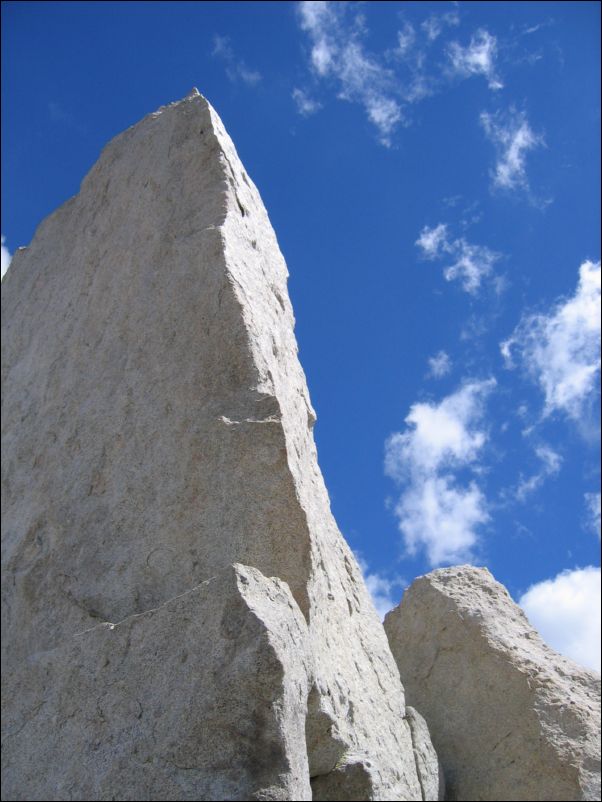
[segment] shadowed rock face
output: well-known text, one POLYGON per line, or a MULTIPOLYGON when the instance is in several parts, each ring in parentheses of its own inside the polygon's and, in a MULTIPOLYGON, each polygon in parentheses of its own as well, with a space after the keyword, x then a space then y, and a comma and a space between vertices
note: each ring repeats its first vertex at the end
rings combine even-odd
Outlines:
POLYGON ((7 798, 107 798, 308 799, 311 776, 316 799, 422 799, 425 778, 419 780, 398 672, 354 558, 335 525, 318 465, 312 431, 315 418, 297 353, 285 265, 265 209, 214 109, 195 90, 184 100, 158 110, 110 142, 75 196, 41 224, 30 247, 16 253, 2 288, 3 410, 3 668, 10 727, 5 790, 7 798), (245 571, 267 595, 273 578, 290 602, 258 616, 255 647, 233 636, 227 646, 212 637, 227 594, 245 621, 253 614, 240 584, 245 571), (153 729, 134 702, 119 705, 119 682, 129 700, 137 686, 171 708, 166 719, 158 702, 143 709, 164 723, 153 729), (245 737, 264 729, 274 734, 273 747, 241 748, 234 775, 224 758, 245 737), (266 660, 272 677, 267 688, 244 674, 266 660), (173 659, 187 652, 181 682, 168 683, 173 659), (89 701, 108 682, 110 716, 89 701), (300 668, 282 645, 281 628, 298 643, 300 668), (207 692, 232 709, 207 715, 207 692), (216 749, 216 727, 227 727, 228 744, 216 749), (226 653, 239 673, 225 676, 226 653), (126 770, 142 753, 144 770, 126 770), (171 759, 186 742, 186 758, 171 759), (148 796, 155 780, 161 796, 148 796), (143 635, 128 641, 130 628, 143 635), (113 630, 102 622, 124 622, 113 630), (256 707, 246 697, 258 693, 256 707))
POLYGON ((448 800, 600 800, 600 677, 567 660, 547 647, 503 586, 496 582, 487 570, 464 566, 438 570, 417 579, 405 593, 401 604, 387 615, 384 625, 410 702, 426 717, 434 746, 443 765, 448 800))

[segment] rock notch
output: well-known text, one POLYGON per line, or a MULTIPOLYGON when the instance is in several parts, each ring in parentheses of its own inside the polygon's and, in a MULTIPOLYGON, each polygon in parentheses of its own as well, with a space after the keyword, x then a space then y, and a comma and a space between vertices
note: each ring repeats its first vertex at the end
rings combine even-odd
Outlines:
POLYGON ((3 675, 6 698, 3 797, 13 799, 311 799, 422 799, 439 781, 425 776, 436 764, 426 729, 408 721, 398 671, 355 560, 336 526, 318 465, 312 431, 315 418, 297 353, 285 263, 261 200, 217 114, 195 90, 183 100, 158 110, 110 142, 74 197, 41 224, 30 246, 17 252, 2 286, 3 409, 3 675))
POLYGON ((426 718, 436 751, 443 765, 448 800, 600 800, 600 677, 582 668, 548 648, 503 586, 485 569, 463 566, 438 570, 417 579, 405 593, 400 605, 386 616, 385 627, 409 700, 426 718))

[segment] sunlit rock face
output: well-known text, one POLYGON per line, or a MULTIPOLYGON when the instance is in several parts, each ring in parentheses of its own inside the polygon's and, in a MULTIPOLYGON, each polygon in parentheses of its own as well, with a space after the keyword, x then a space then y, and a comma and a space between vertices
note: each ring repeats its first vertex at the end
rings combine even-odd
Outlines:
POLYGON ((399 674, 355 560, 335 524, 318 464, 312 432, 315 417, 298 357, 285 263, 261 200, 217 114, 195 90, 183 100, 158 110, 110 142, 73 197, 40 225, 30 246, 17 252, 2 286, 3 423, 3 560, 4 796, 8 799, 354 799, 409 800, 437 797, 438 770, 426 728, 407 718, 399 674))
POLYGON ((416 580, 405 593, 401 604, 387 615, 384 625, 410 702, 425 716, 436 751, 443 765, 448 800, 600 800, 600 677, 554 652, 542 640, 503 586, 485 569, 461 566, 436 570, 416 580))

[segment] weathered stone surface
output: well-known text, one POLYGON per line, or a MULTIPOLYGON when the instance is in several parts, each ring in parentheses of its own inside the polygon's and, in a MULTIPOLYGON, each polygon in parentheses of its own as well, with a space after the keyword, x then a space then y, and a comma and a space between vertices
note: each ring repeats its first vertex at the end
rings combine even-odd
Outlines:
POLYGON ((3 799, 240 800, 311 800, 311 793, 305 748, 305 714, 311 664, 306 623, 284 582, 265 578, 255 569, 236 565, 156 609, 130 617, 115 625, 104 623, 69 638, 57 648, 31 656, 14 679, 11 696, 6 699, 5 725, 3 799))
POLYGON ((410 726, 417 772, 421 788, 423 800, 443 800, 445 796, 445 782, 443 768, 434 749, 426 721, 413 707, 406 705, 406 717, 410 726))
POLYGON ((405 593, 400 606, 386 615, 385 628, 410 702, 425 716, 435 748, 443 765, 449 800, 600 800, 600 678, 549 649, 502 585, 496 582, 487 570, 465 566, 437 570, 416 580, 405 593))
MULTIPOLYGON (((194 91, 188 97, 149 116, 110 142, 74 197, 41 224, 29 248, 17 251, 2 286, 3 408, 3 661, 7 696, 14 694, 21 670, 42 652, 68 647, 73 634, 107 621, 121 621, 165 604, 238 562, 286 582, 307 623, 312 656, 312 680, 306 724, 307 757, 317 799, 352 798, 361 776, 361 799, 421 799, 399 674, 353 555, 336 528, 318 465, 312 431, 315 418, 297 353, 285 264, 260 196, 246 173, 218 116, 204 98, 194 91)), ((106 746, 89 759, 109 763, 119 757, 106 746)), ((126 792, 135 797, 137 780, 134 774, 126 792)), ((160 761, 165 744, 157 740, 154 753, 160 761)), ((76 782, 69 793, 82 796, 76 782)))

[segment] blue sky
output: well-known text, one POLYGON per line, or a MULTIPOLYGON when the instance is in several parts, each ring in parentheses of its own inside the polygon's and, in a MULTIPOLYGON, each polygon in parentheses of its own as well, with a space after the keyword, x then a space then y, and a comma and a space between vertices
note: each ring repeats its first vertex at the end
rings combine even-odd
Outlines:
POLYGON ((75 192, 107 141, 146 114, 198 87, 219 112, 263 198, 287 261, 301 357, 319 419, 315 430, 321 464, 338 524, 361 561, 380 612, 398 601, 406 582, 436 566, 467 561, 488 566, 555 646, 584 663, 599 666, 600 591, 599 546, 600 135, 599 6, 597 2, 147 3, 2 3, 2 202, 3 266, 16 247, 29 243, 40 221, 75 192))

